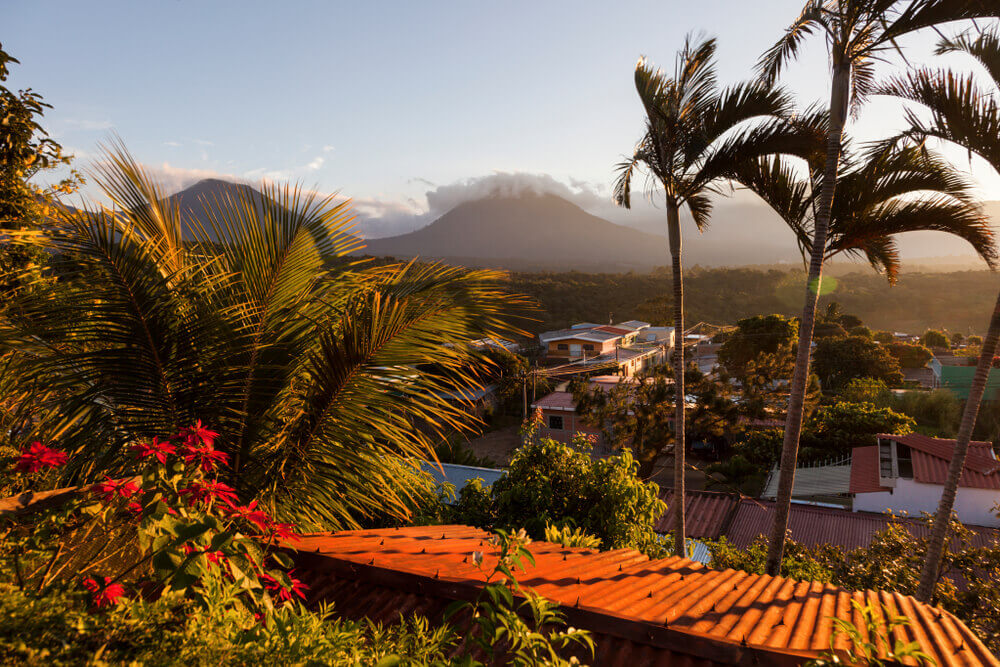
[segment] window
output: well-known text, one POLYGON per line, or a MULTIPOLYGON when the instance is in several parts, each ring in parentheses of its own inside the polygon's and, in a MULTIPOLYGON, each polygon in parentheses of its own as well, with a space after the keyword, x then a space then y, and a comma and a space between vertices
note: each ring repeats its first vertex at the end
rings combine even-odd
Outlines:
POLYGON ((592 351, 594 348, 592 344, 584 344, 583 347, 584 350, 592 351))
POLYGON ((560 343, 556 345, 558 350, 562 350, 564 351, 569 349, 569 345, 564 343, 560 343))
POLYGON ((548 418, 548 428, 551 430, 563 430, 564 426, 563 416, 550 415, 548 418))
POLYGON ((883 479, 889 479, 893 477, 892 442, 887 440, 879 440, 879 447, 880 477, 883 479))
POLYGON ((896 443, 898 473, 900 478, 913 479, 913 468, 911 452, 910 448, 902 444, 896 443))

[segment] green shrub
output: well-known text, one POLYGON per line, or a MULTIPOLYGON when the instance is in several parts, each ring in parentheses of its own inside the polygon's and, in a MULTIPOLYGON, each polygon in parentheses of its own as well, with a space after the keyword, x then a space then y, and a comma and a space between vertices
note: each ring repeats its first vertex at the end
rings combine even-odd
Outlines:
POLYGON ((488 490, 476 479, 460 490, 453 517, 456 522, 490 528, 513 530, 524 528, 533 539, 543 539, 547 525, 564 525, 568 520, 585 533, 600 539, 605 549, 632 548, 660 554, 661 545, 652 526, 665 509, 656 484, 644 482, 636 476, 636 461, 628 450, 606 459, 594 460, 583 448, 590 449, 589 443, 581 441, 568 445, 549 439, 540 439, 530 436, 525 445, 518 449, 506 474, 488 490))

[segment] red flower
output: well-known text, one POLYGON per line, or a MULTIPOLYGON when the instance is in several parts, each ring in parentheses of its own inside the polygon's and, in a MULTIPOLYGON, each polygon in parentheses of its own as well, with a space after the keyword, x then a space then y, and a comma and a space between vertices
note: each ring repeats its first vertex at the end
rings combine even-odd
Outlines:
POLYGON ((68 458, 67 454, 53 449, 44 445, 36 440, 28 448, 23 449, 15 465, 15 471, 33 473, 45 468, 53 468, 65 464, 68 458))
POLYGON ((214 500, 219 500, 228 505, 234 505, 238 500, 234 489, 226 484, 210 480, 193 482, 192 485, 179 491, 180 497, 189 496, 188 501, 188 505, 194 505, 196 502, 214 500))
POLYGON ((301 535, 295 529, 295 525, 288 523, 271 523, 268 528, 270 533, 269 538, 278 541, 301 541, 301 535))
POLYGON ((121 584, 113 583, 110 577, 103 577, 103 584, 99 584, 94 578, 89 577, 83 580, 82 584, 92 595, 92 602, 95 607, 100 608, 116 604, 119 599, 125 595, 125 588, 121 584))
POLYGON ((153 455, 159 461, 161 465, 166 463, 167 454, 176 454, 176 447, 172 444, 168 442, 159 442, 157 437, 154 437, 151 443, 139 443, 131 448, 138 458, 143 459, 153 455))
POLYGON ((143 506, 138 502, 132 501, 127 504, 127 508, 136 515, 141 514, 143 510, 143 506))
POLYGON ((193 553, 200 553, 204 554, 209 563, 213 565, 219 565, 227 559, 222 551, 209 551, 206 549, 203 550, 186 543, 183 547, 184 552, 189 555, 193 553))
POLYGON ((113 480, 107 477, 104 481, 93 486, 91 490, 102 496, 103 502, 110 503, 117 497, 128 499, 137 493, 140 489, 133 481, 124 479, 118 480, 113 480))
POLYGON ((291 583, 291 588, 286 588, 273 577, 266 574, 261 574, 260 578, 263 582, 269 593, 279 601, 291 601, 294 595, 304 600, 305 598, 303 591, 309 588, 298 579, 291 576, 294 570, 288 572, 289 579, 291 583))
POLYGON ((255 525, 259 530, 264 531, 269 523, 269 519, 263 511, 257 509, 257 501, 255 500, 248 505, 244 506, 232 505, 229 509, 232 516, 241 518, 255 525))
POLYGON ((194 425, 180 429, 179 437, 183 439, 188 447, 194 448, 199 442, 211 450, 214 446, 214 440, 220 434, 203 426, 200 419, 194 425))
POLYGON ((184 451, 184 457, 185 463, 189 465, 195 462, 204 472, 214 472, 218 464, 227 465, 228 456, 226 453, 212 449, 209 444, 203 448, 196 448, 189 445, 184 451))

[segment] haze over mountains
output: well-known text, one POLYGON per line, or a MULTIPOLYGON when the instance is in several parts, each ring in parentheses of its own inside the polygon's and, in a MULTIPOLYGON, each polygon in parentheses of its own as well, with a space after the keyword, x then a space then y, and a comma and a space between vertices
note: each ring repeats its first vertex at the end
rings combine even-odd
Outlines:
MULTIPOLYGON (((662 211, 654 209, 616 213, 617 220, 630 219, 646 229, 616 223, 588 212, 565 198, 552 193, 532 191, 512 192, 508 190, 461 202, 427 225, 400 235, 366 239, 366 247, 356 254, 434 259, 475 267, 485 266, 525 271, 548 270, 554 271, 575 270, 597 272, 643 271, 669 264, 669 251, 663 230, 662 211)), ((700 235, 688 220, 685 231, 684 260, 686 266, 732 266, 770 264, 800 265, 801 260, 791 234, 767 207, 738 200, 723 200, 717 205, 710 230, 700 235)), ((909 263, 952 270, 985 268, 963 241, 937 233, 903 235, 900 245, 909 263)), ((253 188, 249 185, 217 179, 204 179, 170 197, 181 209, 208 229, 209 213, 217 200, 253 188)), ((358 232, 363 238, 374 225, 361 214, 358 219, 358 232)), ((1000 221, 1000 202, 988 202, 987 210, 1000 221)))

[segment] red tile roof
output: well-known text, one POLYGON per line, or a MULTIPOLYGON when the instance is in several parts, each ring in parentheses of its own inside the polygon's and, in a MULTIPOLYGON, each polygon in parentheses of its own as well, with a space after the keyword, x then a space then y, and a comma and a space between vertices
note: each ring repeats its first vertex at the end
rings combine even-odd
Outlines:
MULTIPOLYGON (((892 440, 911 448, 912 455, 914 480, 922 483, 943 485, 947 479, 948 469, 956 441, 947 439, 940 439, 918 434, 899 435, 879 434, 878 438, 892 440)), ((972 441, 970 445, 959 484, 964 487, 1000 490, 1000 463, 993 456, 991 443, 972 441)))
MULTIPOLYGON (((828 648, 833 629, 832 617, 860 622, 849 601, 876 601, 909 618, 912 624, 895 630, 902 641, 915 641, 939 664, 1000 665, 969 629, 951 615, 902 595, 879 592, 850 592, 826 584, 797 581, 730 570, 717 571, 680 557, 652 560, 633 550, 598 551, 562 547, 543 542, 530 545, 537 563, 519 576, 520 582, 561 605, 569 624, 597 631, 601 664, 798 664, 828 648)), ((470 599, 484 583, 484 573, 470 562, 473 550, 486 554, 485 569, 492 569, 493 548, 485 531, 461 526, 434 526, 348 532, 308 536, 298 545, 298 568, 314 587, 314 598, 346 600, 363 613, 375 609, 386 615, 386 599, 402 603, 402 613, 420 609, 425 598, 470 599)))

